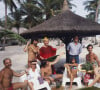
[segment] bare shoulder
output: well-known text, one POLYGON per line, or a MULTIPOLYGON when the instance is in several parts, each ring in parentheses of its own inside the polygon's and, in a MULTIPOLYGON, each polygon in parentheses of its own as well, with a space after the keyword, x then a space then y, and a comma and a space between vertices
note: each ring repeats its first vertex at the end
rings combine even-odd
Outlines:
POLYGON ((0 72, 0 75, 3 75, 5 70, 6 69, 2 69, 0 72))
POLYGON ((97 56, 96 57, 98 56, 94 53, 93 52, 93 56, 97 56))
POLYGON ((41 70, 41 72, 44 72, 45 68, 42 67, 41 70))

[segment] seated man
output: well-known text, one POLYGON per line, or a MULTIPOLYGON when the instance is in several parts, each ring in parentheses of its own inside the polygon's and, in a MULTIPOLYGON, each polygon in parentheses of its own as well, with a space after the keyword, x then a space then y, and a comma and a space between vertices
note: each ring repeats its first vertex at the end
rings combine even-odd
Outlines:
POLYGON ((92 52, 93 48, 93 44, 92 46, 91 44, 87 46, 87 49, 89 53, 86 55, 86 61, 88 61, 89 62, 97 65, 100 66, 100 61, 98 59, 97 55, 92 52))
POLYGON ((3 63, 5 67, 0 71, 0 90, 14 90, 25 87, 26 85, 27 87, 27 79, 25 82, 21 83, 17 82, 19 83, 12 83, 12 80, 13 76, 19 77, 25 74, 25 72, 18 74, 20 73, 17 73, 11 69, 12 64, 11 59, 7 58, 3 60, 3 63))
POLYGON ((67 64, 63 65, 67 68, 68 76, 66 76, 70 78, 70 83, 71 81, 70 86, 70 90, 72 87, 72 83, 75 77, 76 78, 77 77, 77 73, 78 69, 76 68, 78 68, 78 64, 76 62, 75 58, 72 58, 71 62, 72 60, 72 64, 67 64))
MULTIPOLYGON (((88 62, 92 64, 94 65, 92 66, 97 65, 95 66, 100 66, 100 62, 96 54, 92 52, 93 48, 93 45, 89 44, 87 47, 88 52, 89 52, 86 56, 86 62, 88 62)), ((94 77, 94 73, 92 72, 86 72, 84 79, 85 86, 86 85, 88 85, 89 79, 93 79, 94 77)))
POLYGON ((94 70, 95 77, 93 81, 88 87, 90 87, 94 85, 96 83, 100 83, 100 65, 99 67, 95 67, 94 70))
POLYGON ((60 57, 65 53, 62 53, 58 56, 57 57, 53 62, 49 62, 46 60, 42 60, 41 63, 41 74, 44 79, 48 81, 52 81, 51 82, 55 80, 56 79, 62 78, 62 74, 52 74, 52 71, 51 66, 55 64, 59 61, 60 57))

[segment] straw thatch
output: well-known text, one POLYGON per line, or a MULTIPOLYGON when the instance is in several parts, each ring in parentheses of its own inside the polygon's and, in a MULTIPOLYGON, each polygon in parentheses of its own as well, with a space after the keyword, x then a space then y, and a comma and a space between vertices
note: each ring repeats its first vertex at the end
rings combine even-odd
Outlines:
POLYGON ((54 17, 53 17, 50 19, 46 21, 41 24, 36 26, 37 27, 34 27, 30 30, 21 34, 23 36, 26 38, 32 38, 36 37, 40 38, 45 36, 52 37, 67 37, 72 36, 78 34, 76 35, 84 36, 88 36, 100 34, 100 25, 97 23, 90 20, 84 18, 75 14, 69 10, 67 10, 65 11, 54 17))

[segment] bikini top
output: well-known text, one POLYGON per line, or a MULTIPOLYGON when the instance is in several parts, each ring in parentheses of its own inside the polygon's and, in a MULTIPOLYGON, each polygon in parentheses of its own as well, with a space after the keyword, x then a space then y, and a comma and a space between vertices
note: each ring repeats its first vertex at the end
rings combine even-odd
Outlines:
POLYGON ((77 66, 72 66, 69 68, 73 69, 77 69, 77 66))

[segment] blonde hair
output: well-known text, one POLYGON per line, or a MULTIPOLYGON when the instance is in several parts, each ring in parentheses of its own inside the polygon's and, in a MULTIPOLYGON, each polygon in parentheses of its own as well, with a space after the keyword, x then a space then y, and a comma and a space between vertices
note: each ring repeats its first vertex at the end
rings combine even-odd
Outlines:
POLYGON ((48 41, 50 40, 46 37, 44 37, 43 41, 48 41))

